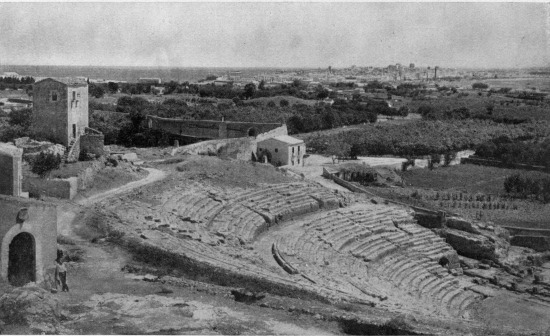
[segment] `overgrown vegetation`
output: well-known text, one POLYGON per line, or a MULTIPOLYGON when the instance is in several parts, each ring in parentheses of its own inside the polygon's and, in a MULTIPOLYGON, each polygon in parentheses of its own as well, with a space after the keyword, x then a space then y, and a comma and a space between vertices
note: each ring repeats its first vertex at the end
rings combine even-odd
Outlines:
POLYGON ((529 176, 523 176, 518 173, 506 178, 504 182, 504 188, 507 193, 516 197, 533 199, 541 201, 545 203, 550 203, 550 177, 538 178, 533 178, 529 176))
POLYGON ((49 172, 55 169, 58 169, 61 163, 62 159, 60 155, 51 153, 40 152, 40 154, 32 161, 31 168, 32 172, 39 175, 43 177, 49 172))
POLYGON ((321 132, 303 136, 309 149, 315 152, 329 154, 328 148, 335 142, 342 142, 350 145, 355 155, 392 155, 404 157, 422 156, 436 154, 442 154, 475 148, 483 143, 502 136, 506 136, 512 139, 543 138, 550 135, 550 129, 548 123, 544 122, 510 125, 497 123, 489 121, 463 120, 431 121, 418 120, 404 124, 385 124, 367 125, 344 132, 326 134, 321 132))
MULTIPOLYGON (((476 155, 483 158, 498 160, 508 164, 513 163, 519 163, 523 164, 544 166, 550 168, 550 139, 548 139, 538 142, 515 141, 506 135, 483 143, 476 147, 476 155)), ((522 141, 526 139, 518 139, 522 141)))

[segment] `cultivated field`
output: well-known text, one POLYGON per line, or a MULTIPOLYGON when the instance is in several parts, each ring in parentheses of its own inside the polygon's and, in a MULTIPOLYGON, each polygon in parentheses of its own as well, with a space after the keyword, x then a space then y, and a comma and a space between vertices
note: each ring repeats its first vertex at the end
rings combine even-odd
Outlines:
POLYGON ((440 190, 452 189, 470 193, 482 193, 496 195, 505 194, 503 183, 505 178, 513 174, 518 173, 535 178, 545 177, 549 175, 544 173, 500 168, 469 164, 462 164, 445 167, 441 167, 433 170, 425 169, 413 169, 400 173, 405 182, 406 186, 417 188, 440 190))
POLYGON ((466 217, 479 220, 492 221, 500 225, 550 229, 550 205, 534 201, 512 198, 505 193, 503 183, 505 178, 515 173, 536 178, 546 177, 549 175, 544 173, 465 164, 431 170, 425 169, 416 169, 400 173, 404 180, 406 188, 389 191, 373 188, 377 192, 413 204, 435 208, 459 214, 466 217))

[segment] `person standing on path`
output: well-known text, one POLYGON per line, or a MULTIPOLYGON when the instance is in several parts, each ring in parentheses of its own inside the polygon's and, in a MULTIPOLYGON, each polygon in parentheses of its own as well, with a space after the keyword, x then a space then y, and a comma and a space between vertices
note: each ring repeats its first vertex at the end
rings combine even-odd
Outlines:
POLYGON ((56 259, 56 269, 55 274, 56 288, 58 284, 62 284, 62 291, 66 291, 69 292, 69 289, 66 282, 67 276, 66 264, 63 260, 63 254, 56 259))

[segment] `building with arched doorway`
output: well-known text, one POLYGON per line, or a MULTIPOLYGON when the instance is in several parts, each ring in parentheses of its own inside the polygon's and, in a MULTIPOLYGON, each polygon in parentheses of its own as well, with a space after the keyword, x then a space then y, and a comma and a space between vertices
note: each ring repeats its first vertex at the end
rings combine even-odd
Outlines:
POLYGON ((0 279, 16 286, 21 286, 29 282, 43 283, 52 277, 55 266, 54 262, 57 254, 57 207, 50 203, 18 197, 0 195, 0 279))

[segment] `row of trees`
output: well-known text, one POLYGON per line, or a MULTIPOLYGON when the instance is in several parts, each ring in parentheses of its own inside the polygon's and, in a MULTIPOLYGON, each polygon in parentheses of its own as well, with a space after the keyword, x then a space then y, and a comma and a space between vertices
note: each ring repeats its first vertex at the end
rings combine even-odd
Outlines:
POLYGON ((512 139, 506 135, 493 140, 485 142, 476 147, 476 155, 483 158, 497 160, 501 161, 508 164, 518 163, 522 164, 546 166, 550 168, 550 139, 547 139, 541 142, 535 143, 533 141, 529 142, 524 141, 530 138, 524 137, 517 139, 512 139))
POLYGON ((25 85, 32 84, 36 81, 35 80, 34 78, 30 76, 25 76, 27 77, 20 77, 22 78, 14 77, 0 77, 0 83, 5 84, 20 84, 25 85))
POLYGON ((504 184, 504 188, 506 192, 516 197, 525 198, 530 198, 539 200, 545 203, 550 203, 550 177, 536 178, 526 176, 522 176, 519 174, 513 174, 505 179, 504 184))

